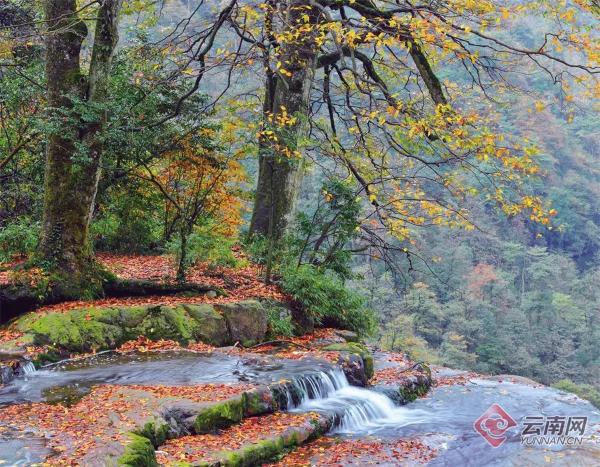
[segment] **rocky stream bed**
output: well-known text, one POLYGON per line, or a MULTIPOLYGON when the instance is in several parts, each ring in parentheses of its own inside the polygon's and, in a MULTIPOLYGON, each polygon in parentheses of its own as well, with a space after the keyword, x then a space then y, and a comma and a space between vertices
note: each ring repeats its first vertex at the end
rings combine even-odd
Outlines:
POLYGON ((41 462, 58 465, 255 465, 279 459, 279 465, 406 465, 427 463, 435 465, 595 465, 600 461, 600 445, 591 437, 580 447, 526 448, 520 445, 518 431, 509 432, 506 444, 494 450, 472 429, 473 422, 493 403, 498 403, 516 418, 527 415, 588 416, 588 432, 598 432, 600 416, 586 401, 519 378, 483 378, 441 369, 434 372, 441 384, 413 402, 403 404, 424 391, 417 388, 415 375, 393 382, 394 369, 401 376, 407 367, 396 354, 375 353, 375 385, 366 389, 350 385, 343 368, 321 358, 281 358, 270 355, 242 353, 226 349, 209 353, 179 351, 108 353, 64 363, 22 375, 0 389, 0 460, 3 465, 32 465, 41 462))
POLYGON ((25 315, 6 330, 0 360, 0 465, 23 466, 37 465, 126 466, 257 466, 272 463, 279 466, 388 465, 510 466, 515 465, 600 465, 600 415, 589 402, 518 377, 488 377, 418 364, 399 354, 377 351, 359 343, 354 333, 322 329, 306 336, 269 342, 266 306, 277 306, 278 313, 286 310, 280 305, 249 301, 223 304, 137 305, 133 307, 84 308, 66 313, 55 311, 25 315), (522 423, 526 416, 557 417, 587 417, 585 433, 579 445, 524 446, 521 442, 522 423), (474 423, 492 404, 499 404, 515 422, 505 431, 505 443, 494 449, 474 428, 474 423), (56 363, 45 363, 56 356, 65 359, 56 363), (38 369, 27 359, 34 358, 38 369))

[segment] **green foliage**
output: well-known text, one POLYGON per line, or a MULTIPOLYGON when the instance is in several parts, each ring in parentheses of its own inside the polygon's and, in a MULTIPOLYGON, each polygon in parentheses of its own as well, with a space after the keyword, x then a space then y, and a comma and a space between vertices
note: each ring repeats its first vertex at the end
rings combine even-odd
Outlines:
POLYGON ((123 185, 118 183, 109 188, 103 195, 104 202, 100 205, 90 229, 90 235, 95 248, 99 250, 128 253, 146 253, 155 249, 161 242, 164 229, 157 209, 149 212, 148 206, 160 206, 160 198, 155 192, 147 190, 135 179, 123 185))
POLYGON ((578 384, 568 379, 564 379, 559 381, 551 386, 555 388, 564 391, 573 393, 582 398, 587 400, 593 404, 596 408, 600 408, 600 391, 593 386, 589 384, 578 384))
POLYGON ((15 256, 29 256, 34 250, 38 241, 40 230, 40 223, 35 221, 28 217, 21 217, 3 226, 0 230, 0 262, 10 261, 15 256))
POLYGON ((439 363, 439 358, 436 352, 428 346, 427 341, 418 335, 415 329, 415 317, 408 315, 400 315, 393 320, 384 324, 380 341, 380 344, 383 349, 398 352, 404 352, 416 361, 435 363, 439 363))
MULTIPOLYGON (((304 310, 320 324, 352 330, 363 335, 372 335, 377 327, 375 316, 372 310, 365 306, 365 300, 361 295, 348 289, 344 281, 353 276, 351 268, 351 253, 347 248, 358 232, 360 208, 360 202, 349 184, 335 179, 325 183, 322 187, 318 202, 311 214, 299 213, 296 228, 274 246, 271 252, 275 275, 280 276, 280 286, 303 306, 304 310)), ((253 262, 263 265, 268 263, 270 245, 267 238, 255 236, 246 245, 246 250, 253 262)))
POLYGON ((341 279, 330 273, 326 273, 311 265, 303 265, 297 268, 289 267, 282 271, 281 287, 303 306, 306 311, 319 323, 344 329, 349 329, 363 335, 370 335, 376 330, 376 321, 373 311, 365 306, 365 300, 360 294, 347 289, 341 279))
MULTIPOLYGON (((186 266, 190 266, 198 262, 204 262, 213 267, 219 266, 228 267, 238 267, 242 263, 233 255, 232 248, 236 244, 236 239, 220 234, 213 229, 215 223, 211 220, 206 220, 200 225, 195 226, 193 231, 187 238, 186 266)), ((181 241, 180 236, 176 236, 166 245, 166 250, 176 256, 179 262, 181 251, 181 241)))
POLYGON ((350 267, 351 252, 346 248, 356 236, 359 231, 361 207, 360 199, 354 191, 352 185, 337 179, 326 181, 321 190, 316 207, 311 214, 302 212, 298 216, 298 232, 290 239, 293 252, 298 259, 298 264, 310 264, 315 265, 324 270, 331 270, 344 279, 353 276, 350 267))
POLYGON ((268 326, 269 326, 270 335, 274 337, 280 336, 291 337, 295 335, 295 329, 291 315, 287 309, 282 307, 269 304, 266 305, 268 326))
POLYGON ((269 240, 264 236, 256 234, 250 238, 246 237, 244 241, 243 246, 244 250, 252 262, 259 265, 265 265, 267 260, 268 254, 269 244, 269 240))

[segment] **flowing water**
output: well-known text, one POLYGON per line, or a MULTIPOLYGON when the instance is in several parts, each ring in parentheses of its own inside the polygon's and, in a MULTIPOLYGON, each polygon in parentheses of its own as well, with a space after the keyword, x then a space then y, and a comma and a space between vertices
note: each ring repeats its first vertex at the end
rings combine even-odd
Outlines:
POLYGON ((419 411, 407 411, 403 408, 396 405, 390 398, 383 394, 372 390, 351 386, 343 372, 336 368, 298 377, 293 379, 293 387, 298 389, 301 396, 298 401, 293 401, 291 395, 294 391, 288 391, 288 407, 291 411, 300 412, 314 411, 334 416, 334 427, 333 432, 344 434, 363 433, 376 428, 385 424, 403 424, 418 423, 425 412, 419 411))
MULTIPOLYGON (((549 454, 553 465, 600 465, 600 444, 568 449, 555 446, 551 449, 527 448, 520 445, 517 430, 510 431, 506 444, 497 449, 491 448, 472 428, 474 421, 493 403, 499 403, 516 421, 527 415, 566 416, 588 416, 588 429, 600 428, 600 415, 589 403, 547 387, 535 387, 527 383, 492 379, 477 379, 464 386, 449 386, 435 389, 426 397, 406 406, 396 406, 391 399, 377 391, 350 386, 343 372, 335 367, 318 361, 274 360, 262 357, 250 358, 218 353, 202 354, 187 352, 124 354, 109 353, 78 361, 66 362, 35 372, 28 366, 23 376, 0 389, 0 405, 39 401, 70 403, 86 394, 94 384, 148 384, 187 385, 209 383, 251 382, 264 384, 284 381, 282 392, 289 411, 317 411, 333 416, 335 422, 332 432, 338 436, 363 438, 367 435, 390 441, 408 437, 420 438, 438 449, 438 457, 431 462, 435 465, 464 466, 497 465, 548 465, 549 454)), ((31 465, 44 459, 48 454, 43 438, 33 432, 15 433, 0 429, 0 465, 31 465)))

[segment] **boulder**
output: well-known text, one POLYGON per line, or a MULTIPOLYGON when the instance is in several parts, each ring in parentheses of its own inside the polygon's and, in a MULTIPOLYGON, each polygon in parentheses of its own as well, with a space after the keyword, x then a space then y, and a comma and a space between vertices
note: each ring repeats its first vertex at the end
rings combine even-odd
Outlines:
POLYGON ((267 333, 267 312, 260 302, 253 300, 249 300, 235 303, 221 304, 216 304, 215 307, 225 318, 231 339, 235 342, 238 341, 245 346, 250 346, 264 339, 267 333))
POLYGON ((184 400, 167 404, 161 408, 160 416, 165 420, 169 427, 170 437, 179 437, 188 435, 194 433, 194 424, 199 413, 200 413, 206 408, 206 404, 205 404, 184 400))
POLYGON ((349 383, 354 386, 366 387, 368 383, 368 379, 365 370, 364 362, 361 356, 357 354, 348 352, 340 352, 340 357, 337 364, 340 365, 349 383))
MULTIPOLYGON (((340 359, 342 364, 349 358, 343 354, 345 353, 359 355, 363 363, 364 373, 367 381, 373 377, 374 373, 374 363, 372 354, 365 345, 353 342, 347 342, 345 343, 336 343, 323 347, 322 350, 329 351, 334 351, 341 352, 340 359)), ((356 368, 354 364, 349 368, 356 368)))
POLYGON ((32 313, 21 316, 15 323, 15 329, 26 334, 19 338, 19 345, 4 345, 3 351, 24 351, 23 343, 30 345, 46 345, 60 353, 69 352, 85 352, 118 348, 124 342, 143 336, 153 340, 165 339, 174 340, 184 345, 196 340, 218 347, 227 346, 239 341, 242 345, 247 346, 264 340, 267 334, 267 310, 260 302, 252 300, 214 305, 206 304, 148 305, 125 307, 86 307, 65 312, 32 313))
POLYGON ((359 342, 360 340, 358 334, 352 331, 348 330, 337 330, 336 329, 335 334, 340 337, 346 342, 360 343, 359 342))
POLYGON ((154 340, 163 339, 168 339, 175 340, 183 344, 187 343, 193 339, 200 325, 188 316, 183 307, 161 306, 150 306, 148 313, 141 323, 132 329, 130 334, 132 338, 142 335, 154 340))
POLYGON ((15 375, 13 368, 8 364, 0 363, 0 385, 2 385, 6 384, 10 382, 14 379, 15 375))
POLYGON ((182 307, 191 317, 197 321, 199 325, 195 332, 196 339, 202 342, 219 347, 232 343, 232 339, 228 332, 227 324, 225 318, 215 310, 214 306, 207 304, 195 305, 183 304, 182 307))

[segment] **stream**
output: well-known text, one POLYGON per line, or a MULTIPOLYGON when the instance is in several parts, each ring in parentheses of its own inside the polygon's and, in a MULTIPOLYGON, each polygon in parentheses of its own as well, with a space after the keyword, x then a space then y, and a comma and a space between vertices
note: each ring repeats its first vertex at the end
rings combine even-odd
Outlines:
MULTIPOLYGON (((244 357, 219 353, 203 354, 188 352, 159 352, 126 354, 108 353, 76 361, 67 362, 26 374, 0 389, 0 406, 30 402, 44 402, 70 404, 87 394, 93 385, 104 384, 132 385, 136 384, 191 385, 195 384, 248 382, 266 384, 284 379, 292 381, 296 391, 288 393, 288 410, 297 412, 316 411, 334 415, 336 420, 331 435, 354 438, 375 437, 384 441, 411 437, 418 438, 437 449, 439 455, 429 464, 458 466, 561 465, 600 465, 600 443, 588 441, 574 448, 559 446, 545 447, 523 447, 520 442, 520 429, 508 430, 506 442, 498 448, 491 448, 481 436, 473 430, 473 422, 493 403, 500 404, 517 422, 526 416, 588 416, 586 434, 593 432, 597 435, 600 428, 600 414, 592 405, 574 396, 543 386, 534 386, 524 379, 494 378, 473 379, 465 385, 451 385, 434 389, 425 397, 405 406, 398 406, 385 395, 377 391, 350 386, 341 370, 326 363, 307 360, 274 360, 263 357, 244 357)), ((0 465, 30 466, 48 455, 44 440, 34 433, 16 433, 0 429, 0 465)))

